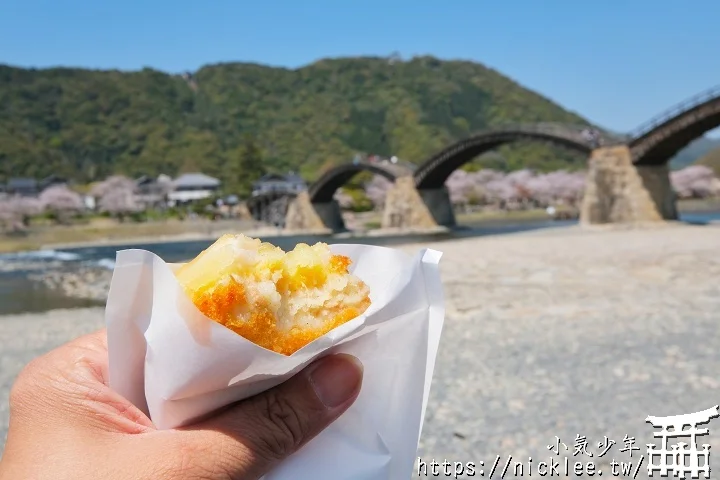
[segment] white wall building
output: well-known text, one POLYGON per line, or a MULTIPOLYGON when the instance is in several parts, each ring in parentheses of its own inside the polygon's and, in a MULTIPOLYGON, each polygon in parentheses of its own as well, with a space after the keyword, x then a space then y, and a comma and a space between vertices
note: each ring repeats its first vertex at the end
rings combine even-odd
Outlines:
POLYGON ((180 176, 172 182, 173 189, 168 195, 168 199, 171 204, 185 203, 210 197, 214 195, 219 190, 221 183, 218 179, 199 173, 188 173, 180 176))

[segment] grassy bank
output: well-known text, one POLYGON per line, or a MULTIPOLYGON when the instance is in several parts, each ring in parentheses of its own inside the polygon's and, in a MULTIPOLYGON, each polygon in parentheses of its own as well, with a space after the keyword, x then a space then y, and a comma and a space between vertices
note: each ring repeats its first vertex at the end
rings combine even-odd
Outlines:
POLYGON ((532 210, 508 211, 485 211, 466 213, 460 213, 456 214, 456 221, 460 224, 470 224, 484 221, 505 220, 515 221, 532 220, 544 220, 550 218, 544 209, 530 209, 532 210))
POLYGON ((715 199, 695 199, 681 200, 677 202, 677 207, 679 211, 688 212, 715 212, 720 211, 720 198, 715 199))
POLYGON ((227 232, 247 231, 255 227, 255 222, 232 220, 208 221, 203 220, 191 221, 168 220, 155 222, 133 223, 98 222, 84 225, 36 227, 21 235, 10 235, 0 236, 0 252, 4 253, 36 249, 56 245, 81 244, 85 243, 94 244, 114 243, 125 240, 134 241, 145 239, 156 241, 165 239, 186 237, 190 239, 217 236, 227 232))

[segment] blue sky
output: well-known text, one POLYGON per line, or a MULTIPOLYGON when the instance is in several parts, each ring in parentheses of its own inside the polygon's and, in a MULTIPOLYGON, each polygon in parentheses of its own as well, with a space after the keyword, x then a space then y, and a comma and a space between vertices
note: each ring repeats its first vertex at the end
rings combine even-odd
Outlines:
POLYGON ((720 0, 608 0, 601 2, 558 0, 454 0, 445 2, 416 0, 321 0, 264 0, 256 2, 221 0, 130 0, 106 2, 95 0, 0 0, 0 63, 33 67, 64 66, 132 70, 148 66, 171 72, 197 69, 204 64, 231 61, 248 61, 295 68, 325 57, 369 55, 387 55, 395 51, 406 57, 427 54, 447 59, 463 59, 481 62, 606 128, 625 132, 685 98, 720 83, 719 36, 720 0))

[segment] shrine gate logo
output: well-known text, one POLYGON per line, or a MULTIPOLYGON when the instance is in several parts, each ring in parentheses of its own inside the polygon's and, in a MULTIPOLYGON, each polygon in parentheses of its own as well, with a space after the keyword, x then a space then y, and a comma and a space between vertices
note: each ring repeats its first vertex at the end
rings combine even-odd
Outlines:
POLYGON ((709 434, 709 428, 696 428, 700 425, 708 424, 711 419, 720 416, 719 407, 717 405, 709 409, 690 414, 662 417, 647 416, 646 422, 662 430, 654 432, 654 437, 661 439, 660 448, 655 444, 647 444, 648 464, 648 474, 651 478, 655 472, 662 477, 672 476, 680 478, 699 478, 701 472, 705 478, 710 478, 710 445, 705 443, 698 449, 697 438, 709 434), (680 438, 687 439, 669 446, 669 440, 680 438), (656 464, 654 460, 660 461, 656 464))

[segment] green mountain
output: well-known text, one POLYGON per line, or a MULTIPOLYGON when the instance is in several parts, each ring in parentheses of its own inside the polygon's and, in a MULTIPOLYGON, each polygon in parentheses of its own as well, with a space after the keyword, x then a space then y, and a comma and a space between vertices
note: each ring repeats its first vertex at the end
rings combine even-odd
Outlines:
MULTIPOLYGON (((417 163, 456 140, 487 127, 512 122, 562 122, 588 125, 587 121, 482 64, 463 61, 444 61, 429 57, 418 57, 405 61, 389 58, 329 58, 295 70, 243 63, 209 65, 192 74, 172 75, 150 69, 135 72, 103 71, 64 68, 26 69, 0 65, 0 177, 61 174, 86 183, 117 172, 131 176, 169 174, 198 170, 217 176, 232 186, 245 182, 237 166, 249 140, 260 146, 264 167, 269 171, 297 170, 310 181, 332 165, 349 161, 357 153, 392 155, 417 163)), ((585 159, 562 149, 533 142, 500 148, 501 165, 510 170, 527 167, 545 170, 582 167, 585 159)), ((497 155, 488 157, 492 165, 498 164, 497 155)))

